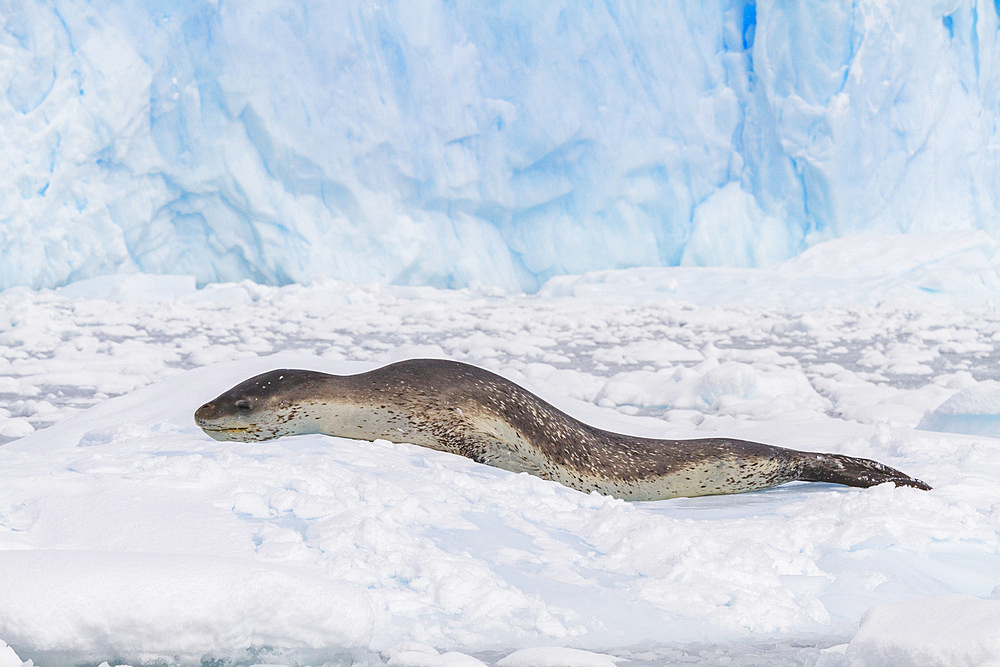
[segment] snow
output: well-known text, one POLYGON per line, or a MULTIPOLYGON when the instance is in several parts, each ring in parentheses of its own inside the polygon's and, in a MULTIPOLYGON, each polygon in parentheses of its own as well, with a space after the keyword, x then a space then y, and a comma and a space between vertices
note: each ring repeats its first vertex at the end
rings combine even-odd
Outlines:
POLYGON ((980 383, 961 390, 947 399, 939 406, 925 415, 918 427, 930 430, 977 434, 1000 437, 1000 383, 994 381, 980 383))
POLYGON ((22 664, 31 664, 29 663, 23 663, 17 655, 15 651, 0 639, 0 667, 22 667, 22 664))
MULTIPOLYGON (((288 0, 249 3, 74 0, 32 1, 6 6, 0 27, 0 286, 53 287, 107 274, 157 273, 193 276, 201 286, 211 282, 310 283, 319 279, 455 287, 480 284, 532 292, 553 276, 638 266, 773 266, 821 242, 863 234, 925 234, 980 231, 983 245, 1000 236, 1000 116, 998 4, 979 0, 813 2, 793 7, 771 0, 717 0, 686 5, 511 1, 495 6, 437 1, 318 3, 288 0)), ((953 274, 934 273, 921 289, 949 289, 953 274)))
POLYGON ((975 665, 996 664, 1000 651, 1000 600, 981 600, 958 595, 948 595, 935 598, 874 607, 865 613, 859 630, 847 650, 847 655, 866 665, 890 665, 909 664, 930 666, 975 665))
POLYGON ((614 667, 622 660, 607 655, 576 649, 570 649, 558 647, 536 647, 515 652, 499 661, 497 667, 614 667))
MULTIPOLYGON (((347 654, 351 648, 366 645, 371 633, 372 612, 365 594, 334 582, 323 581, 290 565, 259 563, 212 553, 210 557, 171 553, 169 547, 154 553, 130 553, 115 547, 113 537, 100 548, 10 549, 0 553, 0 565, 4 572, 22 574, 3 583, 4 612, 0 616, 6 637, 22 645, 108 659, 122 655, 146 663, 178 661, 187 664, 198 663, 206 651, 224 659, 234 647, 267 646, 275 643, 301 651, 341 646, 347 654)), ((177 513, 176 503, 144 504, 143 499, 103 498, 113 507, 103 513, 96 502, 89 510, 111 522, 116 512, 143 512, 150 521, 159 513, 177 513)), ((128 526, 130 517, 124 516, 118 526, 128 526)), ((51 662, 43 656, 39 664, 51 662)))
POLYGON ((985 405, 1000 379, 1000 316, 978 272, 949 271, 987 254, 978 234, 948 244, 933 235, 832 241, 793 261, 767 269, 644 268, 553 279, 533 296, 484 287, 456 290, 323 281, 275 288, 247 281, 196 288, 191 278, 138 275, 83 280, 61 290, 8 289, 0 294, 0 562, 0 660, 48 665, 110 662, 188 664, 214 659, 236 664, 578 664, 585 650, 594 664, 753 660, 779 664, 875 664, 894 655, 938 665, 999 661, 994 605, 1000 586, 1000 442, 995 435, 918 427, 950 403, 963 415, 985 405), (251 445, 212 441, 193 424, 194 408, 245 377, 279 366, 352 373, 415 355, 454 358, 494 369, 590 424, 636 435, 674 437, 730 436, 877 459, 933 484, 934 491, 796 484, 751 494, 629 504, 409 445, 302 435, 251 445), (880 241, 888 259, 875 295, 864 257, 880 241), (951 277, 937 292, 921 288, 936 269, 951 277))

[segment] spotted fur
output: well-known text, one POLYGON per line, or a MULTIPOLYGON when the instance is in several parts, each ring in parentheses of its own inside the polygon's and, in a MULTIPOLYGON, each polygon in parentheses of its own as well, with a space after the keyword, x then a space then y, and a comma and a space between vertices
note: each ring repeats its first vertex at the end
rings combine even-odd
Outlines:
POLYGON ((464 456, 479 462, 516 472, 525 472, 586 492, 594 491, 630 500, 654 500, 682 496, 727 494, 768 488, 794 480, 827 482, 866 487, 887 482, 929 490, 928 484, 875 461, 834 454, 811 453, 729 438, 670 440, 635 437, 598 429, 575 419, 509 380, 481 368, 454 361, 420 359, 400 362, 358 375, 340 376, 305 370, 276 370, 250 378, 197 409, 195 422, 215 439, 251 442, 295 434, 318 433, 349 438, 410 443, 464 456))

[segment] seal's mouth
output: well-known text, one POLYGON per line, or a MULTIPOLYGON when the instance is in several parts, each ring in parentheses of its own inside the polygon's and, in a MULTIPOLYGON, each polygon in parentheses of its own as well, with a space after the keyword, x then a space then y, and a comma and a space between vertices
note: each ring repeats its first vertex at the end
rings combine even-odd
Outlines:
POLYGON ((200 428, 213 439, 223 441, 244 441, 257 440, 260 438, 252 436, 252 430, 248 427, 221 427, 198 424, 200 428))

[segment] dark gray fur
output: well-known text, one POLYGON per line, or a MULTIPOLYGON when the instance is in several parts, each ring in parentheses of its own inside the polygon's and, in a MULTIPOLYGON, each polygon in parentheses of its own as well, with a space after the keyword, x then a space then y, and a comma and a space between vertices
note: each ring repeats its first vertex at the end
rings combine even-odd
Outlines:
POLYGON ((767 488, 795 480, 825 482, 865 487, 887 482, 929 490, 928 484, 875 461, 841 455, 804 452, 730 438, 670 440, 635 437, 594 428, 570 416, 507 379, 477 367, 455 361, 420 359, 400 362, 358 375, 340 376, 304 370, 275 370, 246 380, 197 410, 196 423, 216 439, 252 441, 300 433, 317 433, 368 440, 380 439, 417 444, 465 456, 479 462, 552 480, 585 492, 593 491, 633 500, 733 493, 767 488))

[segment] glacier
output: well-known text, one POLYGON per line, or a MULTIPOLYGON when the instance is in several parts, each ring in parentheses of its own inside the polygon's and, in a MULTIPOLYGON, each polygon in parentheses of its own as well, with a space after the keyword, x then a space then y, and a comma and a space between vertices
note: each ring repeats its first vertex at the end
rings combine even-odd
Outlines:
POLYGON ((199 284, 247 279, 269 284, 309 283, 319 278, 446 287, 480 284, 531 292, 554 276, 639 265, 770 267, 824 241, 860 234, 918 234, 973 230, 1000 237, 1000 40, 1000 2, 879 0, 782 2, 726 0, 687 3, 511 2, 494 5, 458 0, 328 3, 304 0, 245 3, 218 1, 0 0, 0 286, 52 287, 99 275, 143 272, 194 276, 199 284))

